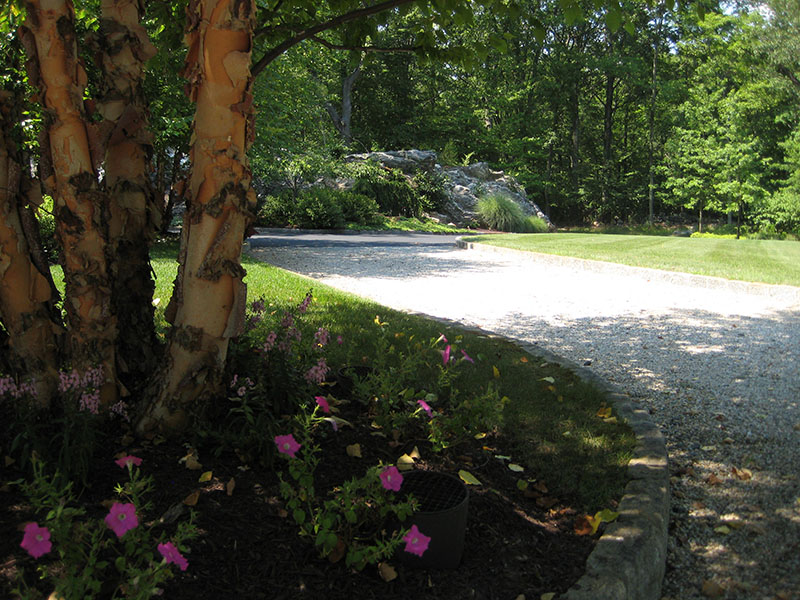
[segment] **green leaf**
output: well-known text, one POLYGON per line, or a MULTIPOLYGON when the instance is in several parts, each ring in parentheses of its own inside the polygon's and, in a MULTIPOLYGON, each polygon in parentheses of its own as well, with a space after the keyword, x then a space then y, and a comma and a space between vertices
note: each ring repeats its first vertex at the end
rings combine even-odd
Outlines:
POLYGON ((620 27, 622 23, 622 12, 618 7, 614 7, 608 11, 605 18, 607 26, 611 32, 616 32, 620 27))
POLYGON ((297 509, 293 511, 293 517, 296 522, 296 523, 301 525, 305 522, 306 516, 305 512, 301 509, 297 509))

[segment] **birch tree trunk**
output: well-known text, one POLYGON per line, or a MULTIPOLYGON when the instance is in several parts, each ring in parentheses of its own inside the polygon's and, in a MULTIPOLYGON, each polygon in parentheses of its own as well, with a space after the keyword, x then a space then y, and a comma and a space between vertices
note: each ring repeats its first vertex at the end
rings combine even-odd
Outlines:
POLYGON ((105 182, 109 201, 108 244, 109 269, 112 285, 112 309, 118 320, 117 357, 120 378, 127 388, 144 386, 153 371, 158 347, 154 326, 154 309, 152 302, 155 286, 150 272, 149 249, 160 223, 161 216, 148 175, 152 148, 152 135, 148 128, 148 112, 142 89, 144 63, 157 53, 140 22, 144 14, 143 0, 103 0, 101 4, 100 38, 103 87, 96 107, 104 120, 101 124, 105 146, 105 182))
POLYGON ((186 424, 187 408, 220 392, 229 339, 238 334, 242 328, 246 298, 241 252, 246 226, 254 216, 255 200, 246 153, 253 135, 250 61, 255 13, 254 0, 191 0, 187 9, 187 63, 188 95, 196 104, 193 143, 191 152, 192 168, 182 234, 179 270, 167 315, 173 324, 159 393, 137 424, 140 431, 181 429, 186 424))
MULTIPOLYGON (((8 332, 11 355, 9 362, 14 371, 34 380, 39 407, 46 408, 55 393, 58 380, 58 337, 62 330, 59 313, 54 306, 58 296, 46 264, 37 264, 34 251, 39 241, 32 236, 39 234, 26 227, 25 211, 30 210, 24 197, 24 188, 31 185, 19 160, 13 143, 5 134, 11 130, 11 121, 4 116, 14 114, 13 98, 0 96, 0 320, 8 332)), ((36 223, 32 218, 27 220, 30 225, 36 223)))
POLYGON ((106 382, 101 389, 101 401, 105 406, 114 403, 117 397, 115 354, 116 319, 111 308, 111 287, 106 258, 106 198, 99 188, 94 167, 98 152, 96 137, 89 128, 84 112, 83 99, 87 78, 77 54, 73 6, 70 0, 31 0, 27 3, 28 15, 21 33, 29 58, 27 66, 31 83, 39 89, 39 99, 46 113, 45 136, 41 150, 49 155, 53 172, 43 182, 53 196, 57 236, 61 245, 66 292, 65 308, 68 320, 68 349, 73 368, 82 371, 102 365, 106 382))

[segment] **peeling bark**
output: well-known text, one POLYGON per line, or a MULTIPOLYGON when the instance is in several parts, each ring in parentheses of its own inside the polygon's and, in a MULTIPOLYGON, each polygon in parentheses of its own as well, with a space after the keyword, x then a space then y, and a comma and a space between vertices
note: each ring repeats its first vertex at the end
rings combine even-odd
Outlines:
POLYGON ((32 378, 35 382, 38 404, 43 408, 47 407, 55 394, 58 380, 58 337, 62 330, 58 311, 55 306, 58 296, 48 270, 41 271, 33 257, 32 249, 38 248, 38 239, 32 239, 33 233, 25 225, 27 208, 23 193, 27 178, 18 158, 14 145, 4 134, 12 128, 5 116, 13 112, 7 98, 0 98, 0 320, 7 331, 9 354, 6 358, 7 365, 24 378, 32 378))
POLYGON ((99 129, 105 134, 101 141, 105 147, 105 181, 109 202, 108 241, 108 257, 112 286, 112 311, 118 318, 117 361, 119 376, 126 388, 140 387, 154 368, 158 346, 154 326, 154 309, 152 302, 155 285, 151 275, 149 248, 160 225, 161 214, 148 175, 152 149, 152 136, 148 127, 148 113, 142 87, 144 63, 157 53, 140 23, 144 13, 143 0, 102 0, 99 42, 101 51, 98 62, 103 67, 103 88, 97 103, 98 112, 103 118, 99 129))
POLYGON ((184 75, 188 78, 187 95, 197 104, 193 128, 192 167, 182 234, 179 271, 168 313, 173 324, 159 393, 138 423, 139 430, 175 431, 186 425, 187 408, 220 392, 229 340, 240 332, 243 323, 246 292, 241 264, 241 250, 246 227, 254 216, 255 201, 246 151, 252 142, 253 120, 250 67, 255 8, 254 0, 191 0, 187 9, 187 65, 184 75))
POLYGON ((107 406, 117 399, 115 352, 116 319, 111 308, 111 287, 106 258, 106 196, 99 188, 94 166, 103 158, 98 145, 98 136, 89 126, 84 114, 83 98, 87 77, 78 57, 74 25, 74 10, 70 0, 31 0, 27 3, 28 13, 26 24, 20 32, 29 57, 28 64, 29 79, 39 90, 39 97, 46 114, 44 147, 49 150, 53 173, 44 180, 54 198, 57 236, 61 245, 66 291, 65 309, 68 319, 68 349, 73 367, 81 371, 102 365, 106 381, 101 390, 101 401, 107 406))

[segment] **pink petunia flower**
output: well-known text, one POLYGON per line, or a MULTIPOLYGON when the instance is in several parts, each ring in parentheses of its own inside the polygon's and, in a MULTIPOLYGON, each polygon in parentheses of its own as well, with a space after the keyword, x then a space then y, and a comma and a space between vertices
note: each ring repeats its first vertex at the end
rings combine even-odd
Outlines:
POLYGON ((114 462, 121 468, 125 468, 131 464, 135 466, 141 465, 143 459, 131 455, 127 455, 120 458, 114 462))
POLYGON ((424 400, 421 399, 417 401, 417 402, 423 410, 427 413, 429 417, 433 417, 433 413, 432 409, 428 403, 424 400))
POLYGON ((451 346, 447 345, 445 349, 442 352, 442 357, 444 366, 445 364, 446 366, 450 359, 451 350, 451 346))
POLYGON ((459 351, 462 353, 463 357, 463 359, 473 364, 475 362, 463 349, 459 351))
POLYGON ((50 538, 50 532, 47 527, 40 527, 37 522, 32 522, 25 525, 23 539, 20 546, 28 552, 32 557, 37 558, 51 551, 52 545, 50 538))
POLYGON ((403 476, 395 466, 390 466, 383 470, 379 475, 382 484, 385 489, 394 491, 396 492, 400 490, 403 480, 403 476))
POLYGON ((168 563, 174 563, 184 572, 188 566, 188 561, 171 542, 168 542, 163 544, 158 544, 157 548, 159 552, 168 563))
POLYGON ((412 526, 408 533, 402 539, 406 542, 405 551, 421 557, 428 548, 431 538, 420 532, 416 525, 412 525, 412 526))
POLYGON ((123 537, 126 532, 138 526, 138 519, 136 515, 136 509, 134 504, 130 503, 114 503, 104 520, 108 527, 114 531, 118 538, 123 537))
POLYGON ((327 414, 330 413, 330 407, 328 402, 325 397, 321 396, 316 396, 315 400, 317 404, 323 412, 327 414))
POLYGON ((274 440, 279 452, 287 455, 295 459, 296 452, 300 449, 301 445, 296 441, 292 434, 280 436, 275 436, 274 440))

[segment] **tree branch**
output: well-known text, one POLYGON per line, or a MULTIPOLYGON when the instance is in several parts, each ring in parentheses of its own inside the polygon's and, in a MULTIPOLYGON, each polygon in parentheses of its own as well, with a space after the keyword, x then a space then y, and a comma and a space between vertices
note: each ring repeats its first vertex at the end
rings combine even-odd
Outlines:
POLYGON ((351 46, 334 44, 318 36, 313 36, 309 39, 333 50, 349 50, 365 52, 382 53, 404 53, 413 52, 421 48, 421 46, 386 47, 368 46, 351 46))
POLYGON ((784 65, 778 65, 777 68, 778 73, 787 77, 796 87, 800 88, 800 79, 788 68, 784 65))
POLYGON ((415 0, 387 0, 374 5, 354 10, 300 31, 265 53, 254 65, 252 69, 253 77, 257 76, 267 65, 294 46, 322 32, 355 20, 366 17, 410 3, 415 0))

